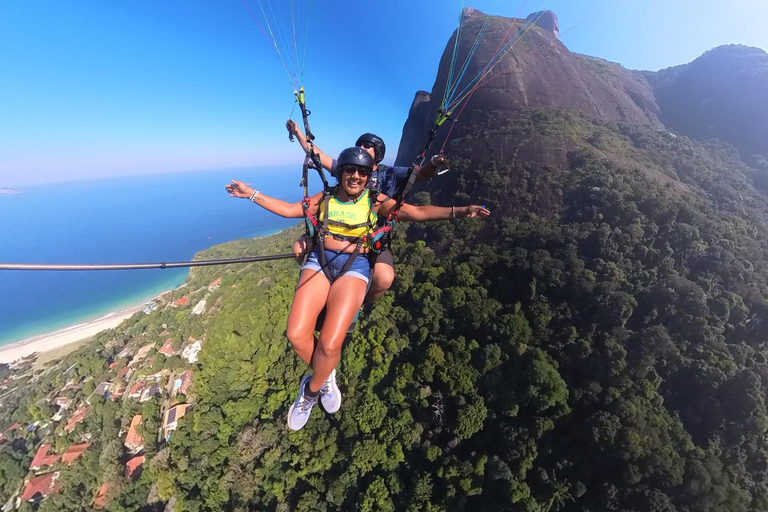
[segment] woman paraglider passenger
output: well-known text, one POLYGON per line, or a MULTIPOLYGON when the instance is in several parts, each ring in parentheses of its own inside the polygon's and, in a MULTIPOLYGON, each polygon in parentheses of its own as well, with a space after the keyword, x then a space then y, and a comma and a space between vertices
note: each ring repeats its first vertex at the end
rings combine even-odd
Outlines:
MULTIPOLYGON (((302 267, 298 286, 288 318, 287 336, 298 356, 313 369, 301 379, 298 395, 288 414, 288 428, 298 431, 306 424, 312 409, 319 399, 327 412, 335 413, 341 406, 341 394, 336 382, 336 369, 347 330, 362 305, 371 276, 368 258, 363 256, 370 250, 370 236, 375 228, 378 216, 387 216, 396 206, 396 200, 384 195, 376 195, 367 186, 375 162, 369 153, 358 146, 341 151, 334 173, 338 183, 330 194, 319 193, 310 198, 309 213, 319 220, 319 226, 314 247, 302 267), (315 337, 316 320, 323 309, 327 309, 319 336, 315 337)), ((405 221, 430 221, 461 217, 486 217, 491 213, 483 207, 475 205, 460 207, 415 206, 403 203, 398 218, 405 221)), ((245 198, 280 216, 300 218, 304 216, 302 202, 290 203, 264 195, 242 182, 234 180, 225 187, 232 197, 245 198)))

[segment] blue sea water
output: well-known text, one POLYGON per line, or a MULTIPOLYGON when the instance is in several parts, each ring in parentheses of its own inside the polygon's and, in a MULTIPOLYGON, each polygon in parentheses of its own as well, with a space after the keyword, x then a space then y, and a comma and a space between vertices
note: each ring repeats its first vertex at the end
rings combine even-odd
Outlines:
MULTIPOLYGON (((298 186, 300 174, 295 167, 265 170, 211 171, 181 173, 19 187, 21 194, 0 197, 0 263, 133 263, 189 260, 196 253, 210 246, 239 238, 269 235, 296 224, 299 219, 282 219, 243 199, 230 198, 223 187, 233 177, 248 182, 268 195, 293 202, 301 199, 302 191, 298 186)), ((189 269, 76 272, 0 271, 0 345, 56 330, 98 318, 110 312, 141 303, 163 291, 183 284, 189 269)))

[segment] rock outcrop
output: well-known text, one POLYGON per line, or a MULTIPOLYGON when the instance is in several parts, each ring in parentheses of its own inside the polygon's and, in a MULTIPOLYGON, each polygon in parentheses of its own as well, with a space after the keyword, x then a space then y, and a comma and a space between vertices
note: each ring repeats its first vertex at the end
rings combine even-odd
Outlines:
MULTIPOLYGON (((645 125, 658 122, 658 110, 652 90, 643 77, 607 61, 571 53, 557 38, 557 17, 553 14, 540 16, 537 23, 510 49, 484 79, 485 84, 476 90, 454 128, 451 138, 461 137, 463 126, 514 122, 522 110, 531 107, 548 107, 572 110, 588 117, 612 121, 624 121, 645 125)), ((430 94, 420 91, 417 95, 404 128, 397 158, 397 164, 408 165, 423 147, 444 94, 456 37, 454 32, 441 59, 437 78, 430 94)), ((477 76, 490 61, 506 34, 514 34, 526 24, 526 20, 492 17, 464 76, 471 77, 477 76)), ((464 63, 487 17, 482 12, 464 9, 464 24, 458 44, 456 63, 464 63)), ((439 149, 448 130, 443 126, 434 147, 439 149)), ((540 155, 544 160, 561 157, 551 155, 540 155)), ((464 81, 457 90, 464 89, 464 81)), ((459 115, 460 106, 453 114, 459 115)))
POLYGON ((557 16, 554 12, 550 10, 540 11, 533 13, 526 18, 527 21, 533 20, 538 26, 547 31, 552 32, 555 36, 559 38, 559 24, 557 16))
POLYGON ((768 158, 768 53, 760 49, 738 45, 728 45, 713 49, 689 64, 666 69, 655 73, 647 72, 643 73, 653 88, 661 113, 661 120, 670 127, 692 137, 701 139, 716 138, 729 142, 738 148, 747 159, 756 153, 768 158))

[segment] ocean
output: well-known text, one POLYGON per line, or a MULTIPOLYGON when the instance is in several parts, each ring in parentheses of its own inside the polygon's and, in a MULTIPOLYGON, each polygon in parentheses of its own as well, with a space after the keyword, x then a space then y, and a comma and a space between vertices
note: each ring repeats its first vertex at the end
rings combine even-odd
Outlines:
MULTIPOLYGON (((190 260, 196 253, 211 246, 239 238, 266 236, 298 223, 301 219, 283 219, 243 199, 230 198, 223 187, 232 177, 245 181, 268 195, 293 202, 301 199, 304 190, 299 187, 300 167, 273 169, 179 173, 17 187, 21 194, 0 196, 0 263, 147 263, 190 260)), ((189 269, 78 272, 0 271, 0 346, 99 318, 111 312, 142 303, 164 291, 184 284, 189 269)))

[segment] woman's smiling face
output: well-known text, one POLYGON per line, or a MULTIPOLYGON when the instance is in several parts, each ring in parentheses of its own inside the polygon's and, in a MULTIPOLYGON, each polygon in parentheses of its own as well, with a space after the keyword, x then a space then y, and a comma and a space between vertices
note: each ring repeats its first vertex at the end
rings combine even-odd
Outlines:
POLYGON ((371 171, 369 168, 352 165, 347 165, 342 168, 342 178, 341 182, 342 186, 347 193, 352 196, 356 196, 364 190, 368 182, 371 171))

